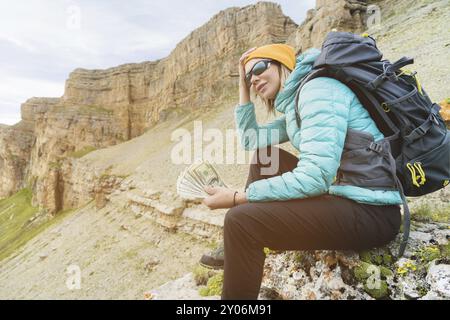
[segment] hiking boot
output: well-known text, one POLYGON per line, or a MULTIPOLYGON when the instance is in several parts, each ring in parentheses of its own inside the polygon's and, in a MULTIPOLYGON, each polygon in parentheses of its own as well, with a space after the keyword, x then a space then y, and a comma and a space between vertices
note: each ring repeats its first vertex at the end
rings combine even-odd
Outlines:
POLYGON ((223 246, 222 246, 206 254, 202 255, 199 264, 207 268, 218 269, 223 269, 224 267, 224 250, 223 246))

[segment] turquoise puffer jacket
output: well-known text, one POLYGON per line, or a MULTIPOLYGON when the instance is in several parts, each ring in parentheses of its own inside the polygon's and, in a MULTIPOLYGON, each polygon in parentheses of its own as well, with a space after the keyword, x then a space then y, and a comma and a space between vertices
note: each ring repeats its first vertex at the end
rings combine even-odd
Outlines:
POLYGON ((311 70, 312 66, 320 51, 316 49, 311 49, 297 57, 296 67, 287 80, 284 89, 277 94, 274 107, 283 115, 272 122, 264 125, 258 125, 255 115, 255 111, 253 103, 237 106, 235 110, 236 126, 244 149, 251 150, 290 141, 299 152, 299 161, 297 167, 291 172, 251 183, 246 191, 249 202, 278 201, 311 197, 327 193, 351 199, 358 202, 376 205, 400 205, 402 201, 398 191, 372 190, 355 186, 343 186, 333 185, 340 161, 346 135, 347 128, 368 132, 374 136, 375 142, 385 138, 366 110, 361 104, 356 96, 346 85, 332 78, 320 77, 312 80, 303 87, 299 97, 299 111, 302 125, 298 128, 295 117, 295 94, 302 78, 311 70))

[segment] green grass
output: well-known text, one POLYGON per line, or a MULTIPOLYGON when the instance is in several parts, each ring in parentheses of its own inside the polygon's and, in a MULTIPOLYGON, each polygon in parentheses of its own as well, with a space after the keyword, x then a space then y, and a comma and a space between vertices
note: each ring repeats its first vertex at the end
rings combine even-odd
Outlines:
POLYGON ((412 211, 412 219, 418 221, 428 222, 432 221, 439 222, 446 222, 450 221, 450 204, 439 208, 431 208, 429 204, 422 204, 412 211))
POLYGON ((8 257, 19 249, 29 241, 48 227, 66 217, 72 210, 67 210, 58 214, 58 216, 50 220, 39 225, 32 224, 28 221, 38 212, 38 208, 33 207, 31 204, 31 199, 32 195, 30 189, 23 189, 10 197, 2 200, 0 200, 0 261, 8 257))
POLYGON ((220 296, 222 292, 223 282, 223 271, 218 271, 220 272, 210 278, 209 279, 206 286, 202 287, 200 287, 199 292, 200 295, 204 297, 209 296, 218 295, 220 296))
POLYGON ((55 161, 57 162, 50 162, 48 165, 49 168, 58 169, 60 169, 62 165, 59 161, 55 161))
POLYGON ((76 158, 80 158, 84 156, 93 151, 97 150, 95 147, 91 146, 87 146, 77 151, 72 152, 68 154, 68 157, 76 158))

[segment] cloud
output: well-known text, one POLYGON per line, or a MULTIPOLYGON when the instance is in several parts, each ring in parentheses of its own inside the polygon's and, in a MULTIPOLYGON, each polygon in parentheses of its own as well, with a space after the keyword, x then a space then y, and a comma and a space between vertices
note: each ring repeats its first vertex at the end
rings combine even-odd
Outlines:
POLYGON ((16 100, 21 97, 24 101, 30 97, 42 96, 45 97, 59 97, 63 95, 64 89, 64 83, 45 80, 39 79, 19 78, 15 77, 2 76, 2 84, 0 87, 0 101, 7 101, 11 102, 16 100), (39 95, 36 93, 43 93, 43 95, 39 95), (23 93, 26 92, 26 95, 23 93))
POLYGON ((0 87, 0 123, 7 124, 13 124, 20 121, 20 105, 28 99, 32 97, 59 97, 63 95, 64 89, 64 82, 57 82, 40 79, 36 79, 12 77, 2 76, 0 78, 2 84, 0 87))
POLYGON ((0 113, 0 124, 13 125, 17 123, 21 120, 20 111, 19 113, 15 112, 16 113, 0 113))

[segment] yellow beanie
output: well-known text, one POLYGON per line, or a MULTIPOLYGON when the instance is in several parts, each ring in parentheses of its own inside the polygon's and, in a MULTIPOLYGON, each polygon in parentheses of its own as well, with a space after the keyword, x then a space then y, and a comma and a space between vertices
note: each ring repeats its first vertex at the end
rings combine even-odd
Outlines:
POLYGON ((296 62, 295 52, 293 47, 285 44, 271 44, 269 45, 261 46, 256 49, 249 54, 244 63, 245 64, 250 60, 256 58, 266 58, 274 60, 279 62, 285 65, 288 69, 292 71, 294 69, 296 62))

